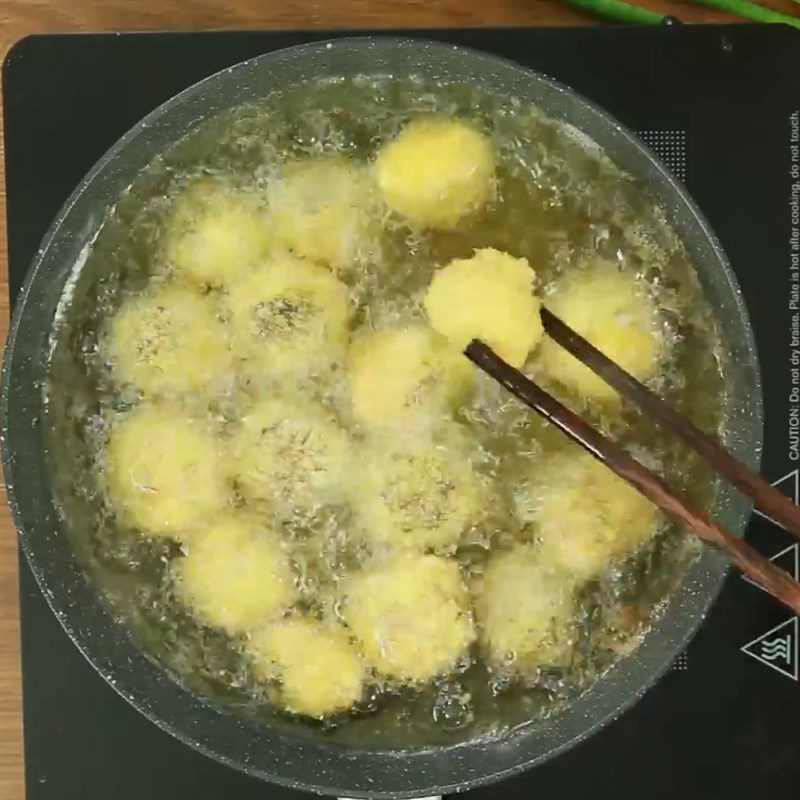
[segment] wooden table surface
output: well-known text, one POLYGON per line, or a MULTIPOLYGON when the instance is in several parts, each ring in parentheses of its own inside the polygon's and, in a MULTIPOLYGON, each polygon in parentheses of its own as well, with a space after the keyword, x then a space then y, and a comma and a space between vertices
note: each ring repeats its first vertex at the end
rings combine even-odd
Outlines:
MULTIPOLYGON (((0 0, 0 58, 4 58, 13 43, 31 33, 63 31, 118 31, 180 29, 186 30, 217 29, 445 27, 525 25, 573 25, 604 24, 601 20, 552 0, 357 0, 0 0)), ((24 795, 16 549, 15 536, 4 492, 0 492, 0 800, 23 800, 24 795)), ((736 20, 723 12, 690 2, 663 0, 632 0, 638 5, 678 17, 687 22, 728 22, 736 20)), ((0 344, 4 344, 8 328, 9 315, 4 160, 0 165, 0 344)), ((790 14, 800 12, 793 0, 760 0, 762 5, 790 14)), ((97 798, 77 798, 73 800, 101 800, 97 798)))

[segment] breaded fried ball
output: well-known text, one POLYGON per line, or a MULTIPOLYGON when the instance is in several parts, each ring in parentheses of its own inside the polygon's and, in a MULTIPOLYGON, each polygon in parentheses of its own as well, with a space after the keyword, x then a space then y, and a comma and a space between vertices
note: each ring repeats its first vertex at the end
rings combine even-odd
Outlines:
POLYGON ((227 297, 234 350, 256 372, 299 374, 326 368, 332 361, 343 357, 351 311, 347 288, 325 268, 286 253, 279 253, 241 280, 231 285, 227 297))
POLYGON ((360 656, 343 628, 331 626, 309 618, 289 617, 252 634, 246 649, 253 655, 255 671, 264 679, 280 679, 282 698, 287 710, 315 718, 323 718, 349 709, 362 697, 365 672, 360 656))
POLYGON ((104 470, 106 485, 112 505, 123 520, 147 533, 166 535, 180 539, 192 528, 226 507, 230 501, 230 491, 218 440, 205 424, 187 417, 185 410, 167 405, 144 405, 119 417, 112 426, 104 453, 104 470))
POLYGON ((497 671, 518 674, 530 673, 539 667, 565 666, 569 664, 575 637, 574 625, 577 611, 574 581, 540 563, 534 547, 530 545, 517 545, 513 549, 492 554, 487 562, 482 580, 478 583, 474 603, 481 645, 488 663, 497 671))
POLYGON ((110 364, 113 376, 118 383, 132 385, 146 395, 186 394, 203 390, 223 390, 233 379, 232 359, 225 329, 218 319, 213 301, 186 288, 163 284, 154 286, 142 294, 126 299, 111 320, 104 343, 105 355, 110 364))
POLYGON ((471 462, 464 437, 454 427, 441 429, 431 436, 418 434, 377 436, 371 439, 363 450, 364 475, 353 498, 361 535, 372 545, 423 552, 427 550, 447 551, 453 549, 467 530, 482 521, 486 500, 486 491, 471 462))
POLYGON ((186 550, 188 554, 177 563, 178 594, 195 616, 205 624, 220 628, 233 635, 256 629, 283 613, 294 600, 296 595, 290 563, 282 548, 278 535, 258 520, 241 514, 229 514, 217 520, 192 539, 186 550))
MULTIPOLYGON (((653 375, 658 367, 660 348, 656 307, 634 275, 621 271, 612 263, 598 262, 584 270, 578 270, 566 276, 545 303, 548 309, 620 366, 639 380, 644 380, 653 375)), ((562 347, 546 336, 539 351, 538 364, 541 370, 580 397, 605 402, 617 402, 620 395, 562 347)))
POLYGON ((244 274, 256 264, 268 250, 271 238, 264 208, 260 207, 254 196, 205 179, 194 183, 179 197, 165 236, 164 256, 176 276, 183 277, 201 287, 220 287, 244 274))
POLYGON ((657 528, 658 514, 655 506, 607 467, 588 454, 576 449, 554 455, 539 468, 535 479, 529 484, 520 488, 516 498, 516 510, 521 523, 529 528, 540 542, 540 556, 542 561, 584 578, 601 572, 614 560, 624 557, 653 536, 657 528))
POLYGON ((351 445, 344 431, 323 407, 300 399, 275 399, 258 402, 244 416, 231 442, 233 469, 242 493, 250 500, 263 501, 279 515, 290 517, 321 504, 340 501, 346 493, 347 482, 351 476, 351 445))
POLYGON ((474 369, 467 359, 445 339, 427 327, 418 325, 404 329, 380 331, 364 334, 356 338, 350 350, 348 375, 353 409, 359 419, 372 426, 400 421, 417 411, 440 413, 452 408, 469 394, 474 385, 474 369))
POLYGON ((468 598, 457 562, 442 557, 410 554, 395 556, 390 560, 350 575, 343 583, 344 602, 343 607, 344 619, 359 640, 366 662, 378 672, 398 684, 423 683, 454 669, 474 638, 473 627, 468 608, 468 598))
POLYGON ((382 147, 376 159, 375 168, 377 182, 387 206, 418 226, 444 230, 453 229, 464 216, 483 207, 493 192, 495 160, 491 140, 472 126, 460 120, 440 117, 418 118, 406 125, 395 139, 382 147))
POLYGON ((525 258, 516 258, 506 253, 490 248, 478 249, 470 259, 455 259, 434 274, 424 301, 425 309, 432 327, 447 338, 457 349, 462 350, 475 338, 481 339, 511 365, 518 368, 522 366, 530 350, 542 340, 543 331, 540 315, 540 302, 533 292, 535 274, 525 258))
POLYGON ((281 177, 268 188, 271 218, 277 241, 298 255, 324 264, 337 271, 346 270, 370 257, 376 247, 370 224, 371 189, 366 169, 344 158, 328 157, 297 161, 286 166, 281 177))

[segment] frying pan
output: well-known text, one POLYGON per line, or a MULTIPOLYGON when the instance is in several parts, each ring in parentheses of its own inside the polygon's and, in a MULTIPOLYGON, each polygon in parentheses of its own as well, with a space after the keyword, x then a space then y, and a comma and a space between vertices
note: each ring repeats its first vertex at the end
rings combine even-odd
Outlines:
MULTIPOLYGON (((685 248, 724 335, 721 363, 725 387, 723 440, 735 456, 757 470, 762 445, 762 400, 755 345, 741 294, 720 245, 684 189, 638 139, 608 115, 563 85, 497 57, 434 42, 379 37, 346 39, 292 48, 254 58, 206 79, 168 101, 127 133, 94 167, 75 190, 49 229, 31 266, 14 313, 2 377, 2 453, 9 499, 23 550, 42 591, 68 635, 105 680, 153 723, 197 750, 259 778, 320 793, 356 797, 406 797, 462 790, 529 768, 580 742, 631 706, 668 667, 699 625, 719 590, 727 568, 722 556, 706 548, 692 564, 635 655, 622 660, 590 689, 552 717, 512 728, 501 736, 485 736, 446 746, 384 748, 335 742, 322 730, 288 724, 269 724, 227 712, 181 685, 165 668, 144 653, 124 628, 117 624, 77 558, 56 509, 46 452, 47 407, 41 390, 48 376, 54 314, 71 277, 85 260, 89 246, 113 203, 152 159, 208 117, 310 79, 368 74, 415 75, 431 80, 478 84, 485 90, 533 103, 549 116, 569 124, 600 146, 618 166, 638 179, 664 211, 685 248)), ((715 513, 723 524, 739 535, 751 511, 747 502, 722 488, 715 513)))

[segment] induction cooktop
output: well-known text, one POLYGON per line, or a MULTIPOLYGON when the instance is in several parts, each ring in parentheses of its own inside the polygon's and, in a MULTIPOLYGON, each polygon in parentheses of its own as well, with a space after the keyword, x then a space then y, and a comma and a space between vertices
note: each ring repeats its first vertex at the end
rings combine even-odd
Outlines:
MULTIPOLYGON (((767 424, 762 471, 797 502, 800 443, 800 33, 781 26, 670 26, 656 27, 402 31, 496 53, 557 78, 603 106, 643 138, 687 186, 721 240, 741 284, 755 330, 763 374, 767 424)), ((798 620, 756 586, 732 573, 698 634, 667 675, 636 706, 593 737, 543 766, 498 784, 469 792, 470 799, 532 797, 544 800, 664 800, 706 798, 787 800, 800 792, 800 684, 798 680, 798 620)), ((119 136, 160 103, 198 80, 242 60, 276 49, 343 33, 286 31, 32 36, 20 42, 8 53, 3 72, 7 178, 10 287, 14 297, 48 224, 81 177, 119 136)), ((23 559, 20 569, 27 800, 263 800, 303 800, 303 793, 262 783, 194 752, 140 716, 98 676, 58 626, 23 559)), ((754 514, 746 538, 797 577, 800 546, 771 521, 754 514)))

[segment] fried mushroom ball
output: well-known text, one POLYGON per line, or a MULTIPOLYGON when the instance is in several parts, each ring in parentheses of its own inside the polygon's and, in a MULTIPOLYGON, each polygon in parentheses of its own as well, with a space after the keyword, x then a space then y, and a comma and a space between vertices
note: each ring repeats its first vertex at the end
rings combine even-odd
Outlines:
POLYGON ((278 679, 281 684, 281 695, 286 710, 318 719, 348 710, 361 698, 365 679, 365 670, 358 652, 341 626, 331 626, 311 618, 289 617, 252 634, 246 648, 252 654, 255 671, 263 680, 278 679))
POLYGON ((232 358, 225 329, 218 317, 213 300, 186 288, 169 284, 156 284, 142 294, 127 298, 112 318, 104 342, 104 355, 110 364, 113 377, 119 384, 133 386, 145 395, 187 394, 200 391, 223 390, 233 379, 232 358))
POLYGON ((575 617, 577 610, 574 583, 542 563, 534 547, 530 545, 518 545, 510 550, 491 554, 475 595, 474 605, 481 646, 488 662, 496 671, 517 674, 528 674, 541 667, 565 666, 569 664, 573 646, 575 617))
POLYGON ((265 211, 253 195, 205 179, 197 181, 188 187, 176 202, 176 206, 165 235, 164 256, 174 275, 184 278, 202 288, 208 287, 219 288, 247 273, 267 252, 272 241, 265 211))
POLYGON ((283 613, 295 598, 294 582, 289 560, 283 550, 278 534, 264 526, 260 520, 242 515, 230 514, 215 521, 195 537, 186 548, 186 556, 177 562, 177 593, 196 617, 205 624, 220 628, 232 635, 242 634, 263 625, 283 613))
POLYGON ((415 119, 405 126, 396 138, 381 149, 375 161, 376 179, 384 200, 389 207, 417 226, 446 230, 454 228, 462 218, 484 206, 493 193, 495 161, 491 140, 467 123, 456 119, 437 117, 415 119))
POLYGON ((478 249, 470 259, 455 259, 435 273, 424 300, 424 304, 431 326, 448 339, 458 350, 463 350, 473 338, 481 339, 514 367, 521 368, 530 351, 542 340, 543 331, 540 315, 540 303, 533 293, 535 274, 525 258, 516 258, 506 253, 490 248, 478 249))
POLYGON ((320 405, 294 398, 274 399, 258 402, 244 415, 231 440, 232 468, 241 491, 247 499, 264 503, 280 516, 291 517, 324 503, 341 501, 346 493, 347 481, 351 478, 352 454, 348 437, 329 412, 320 405))
POLYGON ((440 429, 431 435, 394 435, 378 436, 368 441, 363 450, 363 476, 355 494, 355 506, 361 534, 374 548, 407 549, 419 552, 430 550, 452 551, 468 529, 482 521, 486 500, 486 489, 474 467, 463 435, 452 422, 451 427, 440 429))
POLYGON ((474 638, 467 594, 458 564, 454 561, 434 555, 396 555, 385 563, 379 563, 348 576, 343 583, 343 613, 345 621, 359 641, 366 663, 392 682, 399 684, 417 684, 426 682, 455 668, 474 638))
POLYGON ((353 411, 360 420, 370 425, 379 425, 406 420, 412 412, 444 412, 456 406, 458 402, 468 396, 474 385, 474 369, 467 359, 446 340, 425 326, 419 325, 402 329, 378 331, 357 336, 350 349, 348 377, 353 411))
POLYGON ((115 419, 103 455, 106 486, 111 504, 121 519, 147 533, 182 539, 192 528, 226 507, 230 501, 230 491, 219 441, 208 426, 189 417, 184 409, 169 405, 143 405, 115 419))
POLYGON ((278 253, 229 288, 227 299, 234 350, 253 373, 294 374, 309 373, 329 367, 332 362, 343 357, 351 311, 347 287, 323 267, 285 253, 278 253))
MULTIPOLYGON (((607 262, 597 262, 588 268, 575 271, 564 278, 545 303, 548 309, 612 360, 639 380, 646 380, 657 371, 661 349, 657 324, 657 310, 638 279, 632 274, 620 271, 615 265, 607 262)), ((620 399, 616 391, 562 347, 546 336, 538 353, 538 365, 541 370, 581 398, 603 402, 616 402, 620 399)))
POLYGON ((626 556, 652 537, 657 530, 658 514, 654 505, 608 468, 588 454, 576 449, 554 455, 541 466, 531 483, 520 488, 516 497, 516 510, 521 523, 532 531, 540 544, 540 557, 544 562, 583 578, 597 574, 605 569, 615 560, 626 556))
POLYGON ((371 229, 370 207, 374 203, 367 170, 344 158, 324 157, 297 161, 286 166, 280 178, 271 184, 268 190, 271 219, 277 241, 299 256, 325 264, 335 271, 347 270, 357 263, 367 260, 375 250, 375 238, 371 229))

